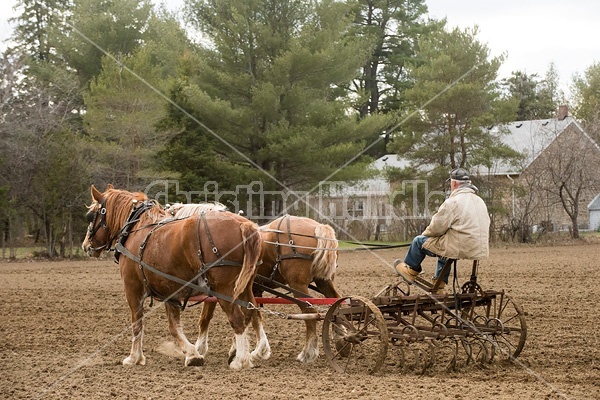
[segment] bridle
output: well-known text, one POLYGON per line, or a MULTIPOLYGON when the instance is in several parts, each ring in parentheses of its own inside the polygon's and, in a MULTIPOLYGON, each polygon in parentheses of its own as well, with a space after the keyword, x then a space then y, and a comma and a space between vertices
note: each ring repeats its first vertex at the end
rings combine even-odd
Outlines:
MULTIPOLYGON (((106 209, 105 205, 106 201, 106 198, 103 198, 99 204, 100 208, 96 210, 93 214, 93 220, 91 215, 91 211, 87 213, 87 218, 90 223, 87 230, 87 236, 91 245, 95 244, 93 242, 98 240, 94 237, 100 228, 102 228, 108 233, 108 227, 106 224, 106 209), (98 218, 101 220, 98 223, 98 218)), ((92 247, 88 250, 93 251, 100 251, 105 249, 111 245, 114 240, 116 236, 113 236, 104 244, 97 247, 92 247)))
MULTIPOLYGON (((157 203, 153 201, 144 201, 140 203, 138 200, 133 200, 133 208, 123 227, 119 229, 102 245, 95 247, 90 247, 88 251, 102 251, 100 250, 114 251, 113 245, 116 242, 124 245, 126 239, 131 231, 133 226, 139 221, 141 214, 154 206, 157 203)), ((86 217, 90 223, 87 232, 87 237, 91 245, 95 241, 98 245, 99 241, 95 237, 100 228, 103 228, 108 235, 109 229, 106 223, 106 196, 98 204, 95 212, 89 211, 86 217)), ((118 262, 119 252, 115 251, 116 262, 118 262)))

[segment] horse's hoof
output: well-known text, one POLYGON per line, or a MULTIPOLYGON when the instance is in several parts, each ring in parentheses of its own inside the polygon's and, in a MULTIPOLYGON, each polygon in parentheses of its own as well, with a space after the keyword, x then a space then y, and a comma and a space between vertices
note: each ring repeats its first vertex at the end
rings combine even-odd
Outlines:
POLYGON ((192 358, 187 358, 185 361, 185 366, 203 366, 204 364, 204 358, 202 357, 190 357, 192 358))
POLYGON ((311 363, 317 359, 318 357, 318 353, 313 353, 315 352, 310 353, 302 351, 296 358, 299 362, 307 364, 311 363))
POLYGON ((266 350, 254 351, 251 354, 251 360, 253 361, 266 360, 270 358, 271 354, 270 348, 266 350))
POLYGON ((125 359, 122 362, 123 365, 145 365, 146 362, 145 357, 143 357, 136 361, 135 359, 130 356, 125 359))
POLYGON ((238 370, 245 369, 253 368, 254 366, 250 358, 245 359, 245 360, 235 359, 229 363, 229 367, 234 370, 238 370))

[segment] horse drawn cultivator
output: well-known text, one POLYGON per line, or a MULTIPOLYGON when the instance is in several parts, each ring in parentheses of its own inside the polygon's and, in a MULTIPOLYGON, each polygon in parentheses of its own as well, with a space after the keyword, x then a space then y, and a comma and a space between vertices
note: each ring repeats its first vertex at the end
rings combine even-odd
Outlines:
POLYGON ((227 212, 181 218, 178 210, 166 212, 155 202, 149 202, 139 195, 110 188, 103 194, 92 187, 93 203, 88 214, 90 225, 83 246, 91 256, 113 247, 124 256, 118 259, 132 313, 133 344, 130 356, 124 360, 123 364, 145 364, 142 350, 143 312, 142 301, 148 296, 165 302, 170 329, 186 356, 185 365, 203 365, 207 347, 208 325, 217 302, 226 313, 235 332, 235 347, 230 353, 230 367, 237 369, 251 367, 253 359, 270 357, 270 349, 258 310, 288 319, 302 320, 306 323, 307 341, 297 360, 311 363, 318 355, 316 321, 322 321, 322 340, 324 355, 337 372, 376 373, 385 365, 401 371, 410 370, 423 373, 436 369, 450 370, 471 364, 483 365, 499 360, 513 360, 522 352, 528 331, 523 310, 502 290, 484 290, 477 281, 479 261, 473 261, 471 276, 463 285, 458 284, 456 260, 447 260, 441 275, 454 266, 453 292, 440 294, 439 287, 419 277, 410 285, 400 278, 385 287, 372 298, 357 296, 340 297, 333 283, 337 260, 338 242, 331 227, 306 218, 284 216, 259 229, 242 217, 227 212), (204 301, 198 340, 194 346, 185 337, 179 324, 179 313, 189 301, 204 301), (251 354, 247 348, 244 330, 250 314, 257 338, 257 347, 251 354), (264 304, 297 304, 303 312, 297 314, 275 312, 264 304), (172 235, 188 236, 167 253, 164 245, 172 235), (257 266, 258 274, 256 280, 247 272, 242 283, 242 271, 250 271, 251 263, 257 266), (218 234, 219 226, 231 225, 227 232, 241 231, 241 235, 218 234), (322 297, 309 297, 309 288, 321 293, 322 297), (261 297, 265 291, 273 296, 261 297), (227 245, 226 238, 235 241, 227 245))
MULTIPOLYGON (((525 345, 527 330, 524 312, 503 290, 484 290, 477 282, 478 261, 473 261, 471 278, 460 287, 455 284, 455 293, 435 294, 438 288, 420 277, 412 286, 400 280, 385 287, 373 297, 348 296, 337 299, 317 298, 293 298, 277 290, 271 290, 276 298, 256 298, 260 304, 278 303, 295 304, 316 309, 317 313, 293 314, 265 311, 283 318, 301 320, 322 320, 322 343, 326 359, 334 370, 345 373, 377 373, 385 364, 399 371, 413 371, 419 373, 438 370, 443 371, 454 370, 470 364, 483 366, 496 361, 512 361, 519 355, 525 345)), ((445 268, 456 267, 456 260, 448 260, 445 268)), ((284 285, 280 285, 281 290, 289 289, 284 285)))
MULTIPOLYGON (((386 360, 397 368, 424 373, 431 369, 451 370, 474 362, 483 365, 499 360, 512 360, 518 356, 525 343, 527 330, 524 314, 519 306, 508 297, 504 290, 483 290, 477 282, 478 261, 474 261, 471 278, 452 294, 432 295, 438 289, 419 277, 414 285, 420 293, 416 294, 411 293, 411 287, 402 281, 385 287, 372 299, 355 296, 343 298, 333 304, 324 317, 323 330, 323 344, 326 357, 336 371, 366 371, 374 373, 380 370, 386 360), (388 358, 388 350, 391 346, 393 351, 388 358)), ((448 260, 445 268, 449 268, 454 260, 448 260)))

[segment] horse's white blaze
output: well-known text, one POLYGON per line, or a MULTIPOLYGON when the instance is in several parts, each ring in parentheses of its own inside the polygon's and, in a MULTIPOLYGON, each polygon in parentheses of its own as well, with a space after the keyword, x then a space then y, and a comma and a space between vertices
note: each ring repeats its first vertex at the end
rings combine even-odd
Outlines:
POLYGON ((249 345, 247 337, 244 330, 244 333, 235 335, 236 351, 236 355, 230 365, 230 369, 238 370, 244 368, 252 368, 253 366, 250 356, 249 349, 249 345))
POLYGON ((307 339, 305 346, 301 353, 297 356, 297 360, 304 363, 309 363, 313 361, 319 356, 318 343, 317 336, 313 335, 307 339))
POLYGON ((198 337, 196 341, 195 346, 196 349, 200 355, 204 356, 207 354, 208 348, 208 329, 204 331, 198 336, 198 337))
POLYGON ((265 360, 271 357, 271 350, 269 342, 263 326, 261 323, 258 333, 257 331, 257 342, 256 347, 251 354, 252 360, 261 359, 265 360))

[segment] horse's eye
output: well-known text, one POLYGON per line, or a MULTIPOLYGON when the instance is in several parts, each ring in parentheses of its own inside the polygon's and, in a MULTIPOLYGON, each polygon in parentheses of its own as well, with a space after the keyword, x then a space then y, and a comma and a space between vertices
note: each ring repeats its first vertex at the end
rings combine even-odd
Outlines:
POLYGON ((95 222, 94 221, 96 213, 92 211, 90 211, 86 214, 86 218, 89 223, 95 222))

